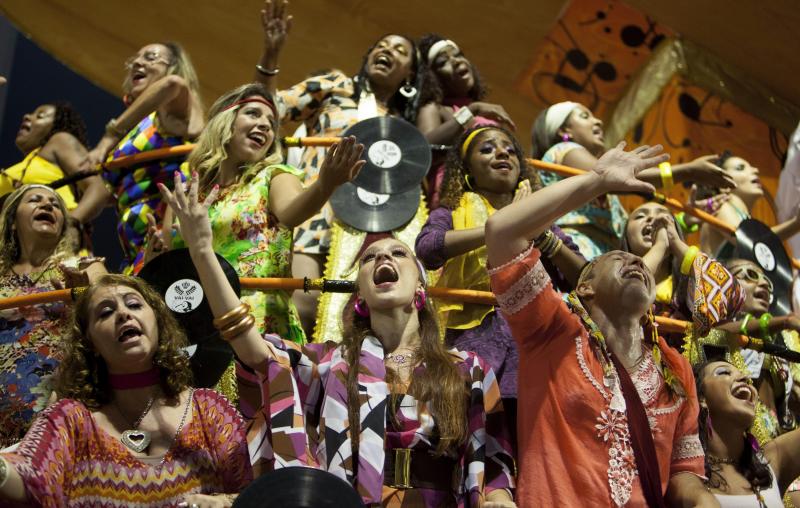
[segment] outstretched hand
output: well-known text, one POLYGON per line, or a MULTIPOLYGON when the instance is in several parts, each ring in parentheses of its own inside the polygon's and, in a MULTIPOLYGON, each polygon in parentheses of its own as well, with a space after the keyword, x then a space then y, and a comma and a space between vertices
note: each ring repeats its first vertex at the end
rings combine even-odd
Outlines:
POLYGON ((713 154, 700 157, 684 165, 685 166, 686 176, 682 181, 687 181, 716 188, 727 189, 732 189, 736 187, 736 183, 733 179, 726 171, 715 164, 718 159, 718 155, 713 154))
POLYGON ((357 143, 354 136, 343 137, 341 142, 332 145, 328 150, 324 160, 320 168, 320 173, 319 177, 323 188, 330 192, 334 190, 343 183, 351 181, 356 177, 361 169, 367 162, 361 158, 364 149, 364 145, 357 143))
POLYGON ((288 14, 288 0, 266 0, 261 11, 261 19, 264 36, 264 46, 267 51, 279 52, 280 51, 291 28, 293 17, 288 14))
POLYGON ((608 151, 600 158, 592 169, 601 179, 604 192, 624 192, 652 194, 655 190, 654 186, 637 178, 638 174, 643 170, 657 165, 668 160, 670 155, 663 153, 663 147, 659 145, 652 146, 642 145, 630 151, 624 151, 626 144, 623 140, 614 148, 608 151))
POLYGON ((185 192, 180 172, 176 171, 174 191, 170 191, 162 184, 158 184, 163 199, 172 209, 179 222, 180 233, 185 243, 192 253, 205 249, 211 249, 213 236, 208 215, 208 210, 215 200, 219 191, 219 187, 215 185, 204 201, 200 203, 198 195, 198 183, 199 177, 197 172, 193 172, 191 178, 187 180, 188 193, 185 192))

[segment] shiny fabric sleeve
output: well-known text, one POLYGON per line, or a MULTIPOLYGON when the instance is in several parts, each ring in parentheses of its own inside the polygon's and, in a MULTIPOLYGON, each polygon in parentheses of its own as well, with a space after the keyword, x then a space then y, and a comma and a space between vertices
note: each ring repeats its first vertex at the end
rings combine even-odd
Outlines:
POLYGON ((695 334, 699 336, 706 336, 711 328, 734 318, 744 302, 745 293, 734 277, 721 263, 702 252, 698 252, 692 265, 686 298, 688 306, 691 311, 695 334))
POLYGON ((443 266, 447 260, 444 253, 445 234, 453 229, 452 211, 444 206, 431 211, 427 221, 420 232, 415 242, 415 253, 427 270, 435 270, 443 266))
POLYGON ((282 120, 303 121, 313 116, 317 113, 325 100, 335 95, 349 97, 355 92, 352 79, 339 70, 333 70, 329 73, 311 77, 285 90, 277 91, 278 109, 282 120))
POLYGON ((497 379, 491 367, 478 356, 471 352, 464 352, 465 360, 468 370, 470 397, 468 412, 468 427, 469 433, 463 460, 464 488, 469 494, 470 506, 480 506, 486 495, 494 490, 501 489, 512 490, 515 485, 514 481, 515 467, 497 379))
POLYGON ((492 289, 496 295, 499 307, 511 328, 514 337, 519 347, 526 350, 542 344, 566 339, 571 340, 582 333, 583 326, 568 308, 557 291, 553 289, 550 279, 540 260, 541 254, 531 243, 530 247, 512 260, 501 266, 489 270, 492 289))
POLYGON ((82 434, 92 432, 86 420, 90 415, 79 403, 68 399, 63 399, 41 413, 24 437, 16 451, 2 455, 16 470, 22 478, 31 504, 48 508, 64 506, 65 496, 64 487, 68 482, 82 434))

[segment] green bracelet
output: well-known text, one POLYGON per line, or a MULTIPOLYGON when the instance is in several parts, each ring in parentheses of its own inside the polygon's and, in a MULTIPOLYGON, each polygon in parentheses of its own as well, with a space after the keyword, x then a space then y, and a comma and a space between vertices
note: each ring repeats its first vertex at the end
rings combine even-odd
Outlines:
POLYGON ((686 216, 685 212, 680 212, 675 215, 675 219, 678 224, 685 233, 693 233, 699 230, 699 225, 693 223, 691 227, 686 224, 685 220, 685 216, 686 216))
POLYGON ((742 323, 740 327, 740 332, 742 335, 749 336, 749 333, 747 328, 749 321, 754 317, 752 314, 746 313, 742 323))
POLYGON ((765 340, 771 340, 771 336, 769 332, 769 326, 773 316, 768 312, 761 315, 759 319, 759 325, 761 332, 762 338, 765 340))

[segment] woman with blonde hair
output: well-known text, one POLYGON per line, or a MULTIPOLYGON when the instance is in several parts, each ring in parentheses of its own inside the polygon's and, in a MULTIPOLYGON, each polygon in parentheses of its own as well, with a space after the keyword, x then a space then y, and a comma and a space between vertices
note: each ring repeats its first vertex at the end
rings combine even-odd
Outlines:
MULTIPOLYGON (((45 185, 23 185, 9 195, 0 214, 0 299, 52 290, 67 285, 84 285, 88 279, 105 272, 100 258, 79 258, 74 255, 67 231, 67 208, 61 196, 45 185)), ((61 340, 67 329, 65 304, 59 302, 26 306, 0 311, 0 449, 9 446, 21 439, 37 414, 48 404, 52 390, 49 379, 59 363, 61 340)))
MULTIPOLYGON (((204 123, 203 112, 197 77, 188 55, 179 44, 171 42, 149 44, 141 48, 136 55, 125 62, 127 73, 123 86, 124 102, 128 107, 119 117, 111 119, 106 126, 106 132, 95 148, 89 152, 83 169, 94 169, 102 163, 145 152, 189 143, 201 133, 204 123)), ((157 188, 158 182, 172 186, 172 174, 179 169, 182 159, 173 157, 139 164, 115 170, 105 170, 103 175, 108 187, 108 197, 115 200, 118 214, 118 234, 126 259, 123 266, 129 271, 141 264, 143 245, 147 228, 147 214, 153 214, 160 222, 164 211, 157 188)))

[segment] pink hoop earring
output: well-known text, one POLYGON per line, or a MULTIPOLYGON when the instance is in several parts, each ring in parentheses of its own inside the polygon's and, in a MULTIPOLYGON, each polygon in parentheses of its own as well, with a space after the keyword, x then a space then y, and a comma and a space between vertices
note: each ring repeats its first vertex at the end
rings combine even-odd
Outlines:
POLYGON ((354 305, 354 309, 357 315, 361 317, 368 317, 370 314, 369 308, 367 306, 365 300, 357 298, 354 305))
POLYGON ((563 142, 567 142, 571 140, 572 139, 569 133, 564 133, 562 137, 563 142))
POLYGON ((420 290, 415 293, 414 303, 416 310, 420 311, 424 308, 427 298, 425 290, 420 290))

